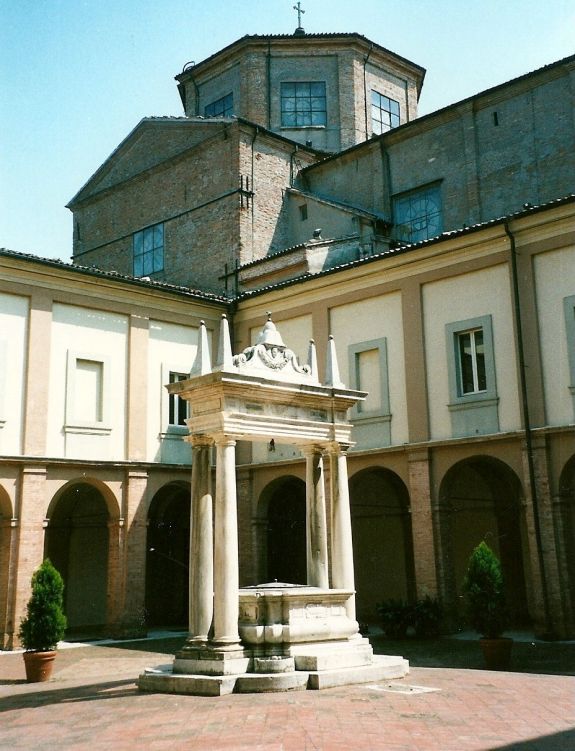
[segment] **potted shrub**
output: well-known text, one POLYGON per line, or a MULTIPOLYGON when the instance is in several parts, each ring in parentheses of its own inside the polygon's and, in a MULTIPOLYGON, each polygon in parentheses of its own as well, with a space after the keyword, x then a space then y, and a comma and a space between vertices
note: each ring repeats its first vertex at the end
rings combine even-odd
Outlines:
POLYGON ((19 637, 25 650, 24 659, 28 682, 48 681, 51 675, 58 642, 63 638, 67 624, 63 609, 63 596, 64 584, 61 576, 47 558, 34 573, 31 581, 32 591, 25 618, 20 622, 19 637))
POLYGON ((510 663, 512 639, 501 637, 508 621, 508 616, 506 607, 503 576, 499 559, 485 542, 481 542, 471 554, 466 575, 463 584, 463 592, 466 599, 467 610, 471 626, 481 635, 480 642, 486 665, 489 669, 506 669, 510 663))
POLYGON ((383 630, 387 637, 396 639, 405 638, 407 633, 407 629, 411 622, 411 606, 403 601, 394 599, 389 599, 377 605, 377 611, 380 617, 383 630))

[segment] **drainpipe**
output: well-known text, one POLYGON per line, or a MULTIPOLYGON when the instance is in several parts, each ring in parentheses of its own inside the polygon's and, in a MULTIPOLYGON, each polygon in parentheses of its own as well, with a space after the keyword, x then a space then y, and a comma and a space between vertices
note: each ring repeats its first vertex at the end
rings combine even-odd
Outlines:
POLYGON ((539 502, 536 484, 532 442, 532 433, 529 414, 524 343, 522 330, 520 298, 515 237, 510 229, 508 222, 504 222, 504 230, 509 240, 510 246, 511 266, 513 289, 514 317, 517 334, 517 342, 520 376, 521 402, 525 441, 527 453, 529 480, 531 488, 535 535, 537 550, 546 629, 546 636, 550 637, 552 633, 552 624, 550 614, 549 599, 545 571, 541 527, 539 513, 539 502))
POLYGON ((272 41, 268 40, 266 60, 267 76, 267 129, 271 131, 271 42, 272 41))
POLYGON ((369 136, 368 123, 368 115, 367 92, 366 68, 369 58, 373 49, 373 42, 369 49, 367 54, 364 58, 363 65, 363 72, 364 94, 364 103, 365 125, 365 140, 368 140, 369 136))

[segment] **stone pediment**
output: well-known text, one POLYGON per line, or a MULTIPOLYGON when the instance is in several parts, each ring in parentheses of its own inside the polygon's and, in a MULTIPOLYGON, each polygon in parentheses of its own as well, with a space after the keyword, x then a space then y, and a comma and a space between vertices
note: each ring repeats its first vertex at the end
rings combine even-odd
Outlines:
POLYGON ((69 208, 101 192, 138 175, 186 152, 208 138, 223 126, 219 123, 194 120, 186 118, 145 118, 138 124, 87 182, 68 204, 69 208))

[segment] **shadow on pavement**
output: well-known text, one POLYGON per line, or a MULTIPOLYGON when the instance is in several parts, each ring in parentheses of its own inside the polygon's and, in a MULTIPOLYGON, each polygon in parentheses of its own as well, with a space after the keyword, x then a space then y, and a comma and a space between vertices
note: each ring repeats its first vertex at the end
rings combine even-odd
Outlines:
POLYGON ((492 748, 490 751, 572 751, 575 747, 575 729, 573 729, 531 739, 530 740, 492 748))
POLYGON ((13 695, 7 698, 0 699, 0 712, 44 706, 55 704, 72 703, 119 698, 140 694, 132 678, 122 680, 112 681, 60 689, 50 687, 50 683, 43 684, 44 689, 19 695, 13 695))
MULTIPOLYGON (((388 639, 382 635, 368 635, 376 654, 397 654, 407 658, 413 667, 428 667, 466 669, 485 669, 478 640, 464 640, 446 637, 425 640, 408 638, 399 640, 388 639)), ((560 675, 575 675, 575 642, 514 641, 510 671, 515 672, 560 675)))

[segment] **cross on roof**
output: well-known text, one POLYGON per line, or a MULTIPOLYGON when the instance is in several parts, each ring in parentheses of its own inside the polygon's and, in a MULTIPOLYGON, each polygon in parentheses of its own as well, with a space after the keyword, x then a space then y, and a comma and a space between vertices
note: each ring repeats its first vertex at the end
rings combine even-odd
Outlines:
POLYGON ((301 28, 301 18, 302 14, 305 14, 305 10, 302 9, 300 0, 298 0, 297 5, 293 5, 293 9, 297 11, 298 17, 298 28, 301 28))

